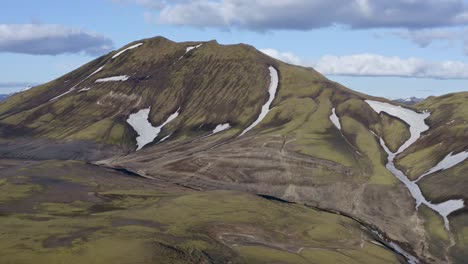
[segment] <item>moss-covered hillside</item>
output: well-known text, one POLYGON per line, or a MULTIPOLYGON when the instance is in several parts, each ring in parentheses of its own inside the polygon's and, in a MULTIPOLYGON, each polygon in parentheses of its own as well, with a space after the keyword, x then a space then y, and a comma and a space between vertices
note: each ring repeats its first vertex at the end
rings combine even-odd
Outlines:
MULTIPOLYGON (((274 59, 247 45, 221 45, 214 41, 176 43, 161 37, 137 41, 95 60, 56 80, 15 95, 0 105, 0 156, 33 159, 74 159, 92 161, 98 165, 128 170, 153 180, 203 191, 237 191, 266 195, 346 214, 377 228, 403 248, 427 262, 456 262, 468 256, 463 250, 467 236, 464 221, 467 212, 461 210, 449 216, 451 229, 446 231, 441 217, 424 206, 417 210, 415 200, 404 184, 386 168, 387 156, 378 140, 380 136, 394 153, 410 136, 409 126, 401 120, 382 112, 378 115, 365 100, 389 101, 355 92, 327 79, 313 69, 291 65, 274 59), (158 127, 177 111, 178 116, 160 130, 160 134, 137 152, 137 130, 126 121, 130 116, 149 108, 149 126, 158 127), (261 115, 265 102, 271 102, 268 114, 246 134, 241 134, 261 115), (278 73, 278 88, 272 96, 269 90, 275 78, 271 68, 278 73), (215 134, 215 127, 228 124, 228 129, 215 134), (101 82, 110 76, 121 80, 111 82, 101 82)), ((429 110, 432 114, 426 121, 431 127, 418 141, 398 157, 396 164, 413 180, 452 151, 459 152, 467 149, 467 93, 460 93, 427 100, 411 108, 418 111, 429 110)), ((452 169, 430 175, 419 183, 423 194, 435 201, 466 197, 466 162, 452 169)), ((269 255, 287 258, 282 253, 244 247, 245 253, 257 259, 269 255)), ((233 197, 231 192, 217 192, 213 195, 233 197)), ((219 209, 217 204, 210 204, 208 210, 219 209)), ((202 203, 214 199, 211 192, 202 203)), ((183 208, 193 206, 181 203, 176 206, 183 208)), ((206 211, 211 215, 217 215, 219 211, 206 211)), ((192 225, 193 231, 197 231, 198 225, 192 225)))

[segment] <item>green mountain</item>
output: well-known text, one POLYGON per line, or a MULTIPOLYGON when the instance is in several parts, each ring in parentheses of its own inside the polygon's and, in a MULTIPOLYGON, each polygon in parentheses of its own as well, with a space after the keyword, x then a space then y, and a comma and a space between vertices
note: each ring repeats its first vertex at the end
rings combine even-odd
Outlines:
MULTIPOLYGON (((467 258, 468 234, 468 215, 465 210, 467 177, 464 154, 468 149, 466 92, 426 100, 409 108, 403 108, 390 101, 361 94, 329 80, 312 69, 287 64, 272 58, 247 45, 220 45, 214 41, 177 43, 158 37, 138 41, 95 60, 56 80, 15 95, 0 104, 0 156, 11 159, 46 160, 84 160, 104 168, 89 165, 98 173, 112 169, 144 177, 146 181, 172 187, 164 194, 173 197, 162 204, 145 203, 138 215, 155 210, 171 210, 203 207, 202 211, 193 211, 189 220, 171 225, 167 219, 150 218, 172 230, 173 239, 185 239, 187 246, 174 248, 174 241, 158 233, 156 237, 171 248, 157 246, 157 255, 164 251, 182 262, 223 262, 222 256, 237 262, 279 261, 293 263, 312 261, 315 252, 292 250, 294 246, 283 241, 298 240, 299 248, 311 249, 315 247, 299 234, 308 220, 299 216, 299 211, 312 209, 254 198, 251 194, 292 202, 327 211, 320 222, 336 213, 352 217, 345 220, 353 224, 343 249, 356 250, 354 241, 360 234, 361 225, 380 233, 389 246, 402 249, 424 262, 433 263, 449 262, 462 263, 467 258), (205 227, 209 223, 233 218, 234 223, 217 233, 205 227), (258 218, 275 218, 267 222, 278 226, 253 235, 244 230, 264 228, 258 218), (299 228, 287 234, 297 234, 298 238, 278 236, 282 223, 299 228), (242 210, 246 203, 251 205, 252 215, 233 217, 229 212, 242 210), (415 183, 417 179, 445 160, 444 169, 432 172, 415 183), (234 231, 242 235, 223 240, 223 232, 234 231), (209 236, 212 240, 187 238, 196 235, 209 236), (219 208, 218 200, 230 207, 232 211, 219 208), (215 243, 220 243, 230 248, 216 248, 215 243), (189 193, 180 194, 175 185, 189 193), (257 237, 255 241, 246 242, 249 236, 257 237), (260 208, 275 207, 264 212, 260 208)), ((336 248, 329 254, 325 252, 321 263, 375 263, 398 261, 372 249, 371 255, 382 259, 366 259, 367 245, 363 244, 359 253, 345 254, 336 248), (338 253, 352 259, 337 258, 338 253)), ((311 240, 328 238, 327 248, 341 240, 344 231, 336 226, 323 227, 317 226, 318 235, 311 240)), ((112 187, 105 184, 117 184, 123 180, 116 176, 115 183, 99 183, 95 193, 114 191, 121 188, 138 192, 140 187, 112 187)), ((132 207, 132 196, 117 194, 125 205, 119 213, 123 217, 132 207)), ((173 217, 187 218, 177 212, 166 212, 173 217)), ((79 205, 77 210, 89 212, 88 207, 79 205)), ((67 206, 56 210, 76 210, 67 206)), ((309 216, 319 221, 323 215, 309 216)), ((35 213, 51 214, 43 209, 35 213)), ((368 237, 363 243, 372 242, 368 237)))

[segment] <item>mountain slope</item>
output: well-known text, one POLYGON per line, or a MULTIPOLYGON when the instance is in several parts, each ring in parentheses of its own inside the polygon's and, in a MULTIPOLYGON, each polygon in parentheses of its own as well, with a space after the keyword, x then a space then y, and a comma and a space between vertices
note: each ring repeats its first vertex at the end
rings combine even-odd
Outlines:
MULTIPOLYGON (((462 251, 467 235, 464 230, 464 210, 449 215, 451 231, 445 230, 443 219, 431 209, 423 206, 417 210, 414 196, 405 183, 388 170, 388 155, 379 138, 392 153, 413 139, 412 124, 384 111, 376 112, 368 102, 387 103, 389 107, 395 107, 390 101, 357 93, 327 79, 313 69, 290 65, 269 57, 246 45, 220 45, 213 41, 177 43, 159 37, 135 42, 119 50, 104 56, 52 82, 15 95, 0 105, 0 155, 7 157, 101 160, 95 164, 131 171, 147 178, 203 191, 216 190, 235 190, 267 195, 349 215, 379 230, 402 247, 427 262, 459 262, 467 255, 462 251)), ((440 121, 447 118, 466 118, 466 110, 462 107, 463 93, 447 98, 446 107, 437 100, 429 99, 411 109, 421 111, 430 108, 431 114, 427 121, 431 128, 418 140, 396 158, 396 164, 411 180, 434 166, 446 153, 439 152, 430 162, 425 154, 445 136, 455 152, 464 148, 466 121, 455 130, 447 131, 440 121)), ((421 180, 421 191, 432 199, 425 182, 434 178, 435 174, 421 180)), ((456 196, 447 195, 439 198, 441 203, 456 196)))

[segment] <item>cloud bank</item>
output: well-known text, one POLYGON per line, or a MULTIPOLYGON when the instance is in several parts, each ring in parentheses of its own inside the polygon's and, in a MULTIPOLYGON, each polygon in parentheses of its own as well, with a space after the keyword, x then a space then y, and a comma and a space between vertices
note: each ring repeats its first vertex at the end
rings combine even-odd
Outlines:
POLYGON ((468 21, 468 4, 463 0, 323 0, 223 0, 219 1, 211 0, 181 0, 175 1, 153 0, 112 0, 116 2, 132 2, 143 6, 151 10, 159 11, 159 23, 178 25, 189 25, 199 27, 217 27, 221 28, 236 27, 257 31, 278 30, 305 30, 340 25, 358 29, 375 28, 400 28, 417 29, 466 25, 468 21))
POLYGON ((60 25, 42 24, 0 24, 0 52, 20 53, 34 55, 56 55, 68 53, 82 53, 93 56, 101 55, 112 50, 113 46, 112 40, 99 34, 87 32, 83 30, 65 27, 60 25))
POLYGON ((261 51, 270 56, 286 62, 313 68, 325 75, 358 76, 381 76, 400 77, 421 78, 444 79, 468 79, 468 64, 457 61, 431 61, 415 58, 411 58, 403 59, 399 57, 389 57, 373 54, 358 54, 343 56, 334 56, 330 55, 324 56, 315 62, 302 60, 297 56, 289 52, 281 52, 274 49, 264 49, 261 51))

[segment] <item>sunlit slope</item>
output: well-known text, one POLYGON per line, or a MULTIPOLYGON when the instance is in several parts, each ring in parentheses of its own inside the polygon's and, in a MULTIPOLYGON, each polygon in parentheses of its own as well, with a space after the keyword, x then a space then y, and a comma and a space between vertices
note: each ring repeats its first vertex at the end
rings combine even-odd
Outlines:
MULTIPOLYGON (((410 138, 409 125, 396 117, 374 111, 365 100, 391 102, 355 92, 327 79, 313 69, 290 65, 267 56, 248 45, 220 45, 214 41, 177 43, 159 37, 134 42, 50 83, 16 95, 0 105, 0 155, 33 158, 45 153, 55 153, 46 158, 100 160, 97 164, 131 170, 143 176, 199 190, 234 190, 265 194, 348 214, 376 227, 401 246, 424 260, 432 263, 451 261, 464 256, 460 249, 464 245, 463 226, 458 225, 465 214, 461 211, 451 216, 452 232, 446 231, 441 217, 423 206, 417 210, 415 201, 406 187, 385 166, 388 158, 379 141, 381 137, 393 154, 410 138), (51 146, 61 151, 50 151, 51 146)), ((426 121, 431 128, 423 133, 421 138, 397 158, 396 164, 413 180, 434 166, 452 151, 459 152, 466 148, 466 108, 466 93, 428 100, 412 108, 417 111, 428 110, 432 113, 426 121)), ((418 183, 427 199, 443 201, 461 196, 464 180, 463 163, 445 171, 432 173, 418 183), (450 173, 448 183, 462 182, 455 187, 444 184, 438 174, 450 173)))
POLYGON ((222 46, 213 41, 204 43, 199 47, 187 52, 187 48, 199 43, 175 43, 159 37, 137 42, 143 44, 114 58, 115 52, 100 58, 58 79, 46 84, 16 95, 0 105, 0 122, 10 131, 3 133, 4 137, 13 137, 18 134, 44 137, 63 140, 88 140, 121 146, 132 150, 135 144, 135 133, 125 121, 131 113, 143 108, 151 107, 150 119, 151 123, 157 125, 180 106, 182 115, 167 130, 177 131, 181 136, 213 129, 217 124, 229 122, 234 126, 242 126, 255 118, 255 113, 262 105, 257 103, 263 101, 267 94, 263 88, 267 87, 268 65, 274 63, 271 59, 247 45, 222 46), (99 80, 116 76, 127 76, 127 80, 108 82, 95 82, 99 80))
POLYGON ((465 159, 468 155, 462 155, 468 151, 468 132, 467 128, 468 120, 468 92, 451 94, 440 97, 432 97, 415 106, 419 109, 425 109, 431 112, 431 116, 426 120, 431 129, 414 146, 399 157, 398 163, 407 173, 411 177, 415 179, 428 172, 445 159, 448 167, 437 170, 423 177, 420 181, 424 191, 434 200, 438 200, 451 196, 468 198, 466 191, 468 187, 468 178, 466 174, 468 163, 465 159), (455 156, 455 161, 450 162, 450 156, 459 155, 458 160, 455 156))

